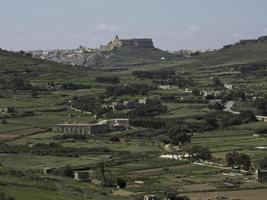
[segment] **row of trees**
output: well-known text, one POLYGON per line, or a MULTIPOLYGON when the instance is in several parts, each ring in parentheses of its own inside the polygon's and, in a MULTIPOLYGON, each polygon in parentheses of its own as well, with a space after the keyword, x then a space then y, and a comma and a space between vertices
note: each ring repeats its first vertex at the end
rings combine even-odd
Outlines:
POLYGON ((139 71, 134 71, 133 70, 132 75, 139 78, 156 79, 165 79, 170 78, 175 76, 175 71, 171 70, 161 70, 153 71, 149 71, 137 70, 139 71))
POLYGON ((65 83, 67 84, 62 84, 62 89, 67 90, 71 90, 86 89, 90 89, 91 87, 92 86, 82 84, 70 83, 65 83))
POLYGON ((180 130, 185 130, 189 133, 199 132, 203 132, 217 129, 220 125, 218 119, 217 121, 216 116, 211 115, 207 114, 209 115, 202 115, 197 117, 196 119, 201 121, 199 122, 187 122, 181 119, 165 119, 161 118, 145 117, 131 116, 130 120, 130 124, 133 126, 160 129, 165 128, 169 129, 174 127, 177 126, 176 129, 182 131, 180 130))
POLYGON ((200 132, 215 130, 221 127, 223 128, 257 121, 255 114, 251 111, 241 111, 240 115, 236 115, 229 113, 224 113, 216 114, 209 114, 196 116, 195 119, 201 122, 187 122, 180 119, 174 119, 170 120, 159 118, 147 117, 143 117, 141 118, 137 116, 145 116, 144 113, 141 115, 130 115, 130 124, 133 126, 160 129, 165 128, 173 130, 173 132, 185 132, 189 133, 200 132))
POLYGON ((132 111, 128 114, 131 116, 155 116, 161 113, 167 112, 167 106, 160 104, 162 103, 158 100, 150 100, 145 104, 139 104, 139 103, 135 105, 135 110, 132 111))
POLYGON ((251 73, 257 71, 262 70, 267 68, 267 64, 265 63, 253 63, 255 64, 244 65, 239 67, 239 69, 242 73, 246 74, 250 74, 251 76, 251 73))
POLYGON ((106 88, 105 93, 108 96, 114 96, 131 95, 147 95, 149 91, 158 88, 154 85, 143 84, 137 83, 132 83, 130 84, 114 86, 111 86, 106 88))
POLYGON ((27 80, 24 79, 19 77, 16 77, 12 78, 13 79, 7 81, 7 80, 2 79, 0 82, 0 88, 14 90, 14 91, 19 90, 30 90, 34 89, 33 85, 27 80))
POLYGON ((112 108, 110 108, 102 107, 103 100, 102 100, 98 97, 96 97, 88 95, 89 96, 82 96, 73 98, 72 106, 75 108, 85 111, 91 112, 96 115, 99 116, 112 110, 112 108))
POLYGON ((103 83, 107 83, 116 84, 120 82, 120 81, 119 77, 116 76, 110 77, 98 76, 100 77, 96 77, 95 81, 98 82, 103 83))
POLYGON ((195 84, 194 80, 191 77, 187 78, 180 76, 174 76, 176 77, 166 78, 168 79, 157 80, 153 80, 154 83, 164 85, 172 85, 180 87, 180 88, 188 86, 194 86, 195 84))
POLYGON ((165 128, 167 123, 166 124, 166 120, 158 118, 154 118, 150 117, 142 118, 132 117, 134 118, 130 118, 130 125, 133 126, 148 128, 152 128, 157 129, 165 128))
POLYGON ((48 144, 35 144, 32 148, 27 145, 13 145, 1 144, 0 147, 0 153, 8 153, 12 154, 25 153, 32 153, 38 155, 45 155, 60 156, 77 157, 80 155, 84 155, 92 153, 109 153, 113 152, 112 150, 106 147, 100 147, 84 148, 64 147, 62 146, 58 143, 52 143, 48 144))

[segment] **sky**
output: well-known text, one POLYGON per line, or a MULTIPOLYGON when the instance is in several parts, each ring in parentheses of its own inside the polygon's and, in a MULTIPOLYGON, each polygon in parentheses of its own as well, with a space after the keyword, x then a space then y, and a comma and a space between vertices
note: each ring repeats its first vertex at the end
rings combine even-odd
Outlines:
POLYGON ((0 0, 0 48, 11 50, 57 49, 64 49, 75 48, 81 45, 88 47, 95 48, 110 41, 117 33, 120 38, 152 38, 156 47, 166 50, 178 50, 185 49, 198 50, 212 48, 219 48, 226 44, 232 43, 241 39, 245 39, 256 38, 260 36, 267 35, 267 0, 0 0))

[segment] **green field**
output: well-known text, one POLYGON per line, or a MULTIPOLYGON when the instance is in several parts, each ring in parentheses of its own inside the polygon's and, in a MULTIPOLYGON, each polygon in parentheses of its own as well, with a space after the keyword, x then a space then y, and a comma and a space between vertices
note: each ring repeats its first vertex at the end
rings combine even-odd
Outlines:
MULTIPOLYGON (((200 96, 185 92, 186 88, 202 90, 214 90, 213 77, 217 77, 225 84, 232 84, 235 91, 253 91, 255 95, 262 96, 266 95, 267 88, 266 67, 267 42, 263 41, 250 45, 241 45, 234 48, 202 53, 198 56, 178 59, 172 55, 158 50, 139 52, 135 50, 121 49, 113 53, 117 56, 115 60, 109 60, 101 61, 102 66, 87 68, 76 66, 71 66, 33 58, 17 53, 13 53, 0 50, 0 85, 13 79, 18 75, 29 82, 37 88, 29 90, 0 87, 0 143, 11 145, 15 148, 20 148, 31 145, 57 145, 63 149, 60 155, 52 152, 45 154, 33 152, 0 152, 0 190, 17 200, 28 200, 32 199, 49 200, 75 200, 92 199, 99 200, 142 199, 144 194, 155 194, 162 198, 169 192, 183 193, 195 198, 194 194, 216 193, 235 191, 244 191, 250 189, 267 189, 267 184, 256 182, 253 173, 253 166, 246 174, 234 175, 230 173, 241 173, 226 167, 225 155, 230 152, 235 151, 249 155, 253 165, 257 159, 266 157, 267 149, 257 149, 257 147, 267 147, 267 137, 254 135, 258 130, 267 129, 267 123, 255 122, 224 127, 220 123, 225 115, 223 111, 210 108, 208 102, 200 96), (75 138, 57 139, 59 134, 51 131, 53 125, 59 123, 75 122, 92 123, 97 121, 96 117, 89 113, 75 111, 71 106, 75 98, 87 95, 98 97, 102 100, 114 101, 137 100, 141 97, 160 98, 162 105, 166 106, 168 111, 150 116, 138 116, 142 118, 155 118, 175 123, 190 123, 197 127, 204 124, 206 116, 214 116, 219 124, 214 130, 203 131, 196 128, 191 139, 191 145, 208 148, 211 152, 215 165, 205 163, 199 164, 189 160, 178 160, 167 158, 158 158, 162 154, 183 153, 183 149, 173 145, 168 149, 162 142, 155 139, 159 136, 167 136, 168 132, 167 128, 161 130, 142 126, 120 131, 79 139, 75 138), (149 90, 147 94, 129 94, 113 96, 105 96, 106 87, 117 85, 123 86, 135 83, 144 83, 158 86, 157 79, 139 78, 131 73, 137 70, 155 71, 160 70, 174 70, 177 76, 187 79, 192 78, 195 82, 193 86, 177 86, 170 89, 157 89, 149 90), (45 175, 41 173, 43 168, 51 168, 56 169, 69 166, 75 169, 97 166, 105 162, 105 167, 112 175, 114 187, 104 187, 99 183, 77 182, 70 177, 49 174, 45 175), (47 84, 52 81, 57 85, 71 83, 89 85, 91 89, 64 89, 60 88, 50 89, 47 84), (108 152, 95 152, 72 156, 67 156, 63 151, 72 147, 74 152, 83 149, 108 149, 108 152), (120 83, 102 83, 95 80, 97 76, 114 77, 119 77, 120 83), (128 181, 125 189, 116 189, 116 181, 118 177, 128 181), (243 69, 254 65, 263 67, 257 68, 248 73, 243 69), (171 56, 164 61, 157 61, 162 54, 171 56), (162 98, 168 96, 175 97, 170 100, 162 98), (4 111, 14 107, 14 112, 4 111), (117 137, 115 142, 112 138, 117 137)), ((257 114, 260 112, 251 96, 247 101, 236 101, 233 110, 251 110, 257 114)), ((134 109, 113 112, 114 116, 129 116, 134 109)), ((109 117, 103 114, 101 118, 109 117)))

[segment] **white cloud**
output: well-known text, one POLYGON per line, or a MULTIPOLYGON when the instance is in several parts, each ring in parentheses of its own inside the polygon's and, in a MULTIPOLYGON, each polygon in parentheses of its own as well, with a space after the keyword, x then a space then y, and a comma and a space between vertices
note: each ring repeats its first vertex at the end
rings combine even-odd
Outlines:
POLYGON ((200 30, 199 27, 192 25, 190 26, 186 29, 186 34, 185 32, 186 37, 190 38, 194 38, 200 30))
POLYGON ((100 23, 102 24, 97 24, 94 28, 94 30, 99 31, 109 31, 110 32, 115 31, 119 28, 118 27, 117 25, 111 25, 100 23))

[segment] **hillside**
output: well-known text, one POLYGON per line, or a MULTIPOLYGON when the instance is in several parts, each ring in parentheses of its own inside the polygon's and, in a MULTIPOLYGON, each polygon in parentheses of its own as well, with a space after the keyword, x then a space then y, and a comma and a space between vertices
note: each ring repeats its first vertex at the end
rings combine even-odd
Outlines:
POLYGON ((267 59, 266 57, 267 53, 267 38, 265 37, 260 37, 260 38, 253 40, 242 40, 232 45, 227 45, 217 51, 205 53, 200 57, 202 62, 206 60, 206 63, 217 64, 221 64, 226 62, 230 63, 248 63, 261 62, 265 62, 267 59))
POLYGON ((196 79, 205 84, 211 83, 211 78, 216 76, 223 80, 225 83, 232 84, 244 89, 253 88, 253 89, 265 91, 267 88, 266 80, 267 72, 267 40, 262 38, 248 42, 244 42, 243 40, 234 44, 229 47, 207 52, 202 53, 199 55, 191 57, 181 61, 176 62, 176 66, 170 67, 171 69, 175 69, 179 73, 184 74, 188 74, 195 77, 196 79))
POLYGON ((56 50, 48 50, 46 51, 42 50, 30 51, 34 58, 35 57, 66 64, 83 66, 84 67, 119 67, 138 66, 146 64, 155 63, 164 60, 178 60, 180 56, 172 54, 162 50, 155 48, 153 45, 152 39, 136 39, 120 40, 117 35, 113 40, 108 43, 108 45, 103 45, 98 49, 92 49, 84 47, 80 47, 76 49, 56 50))

